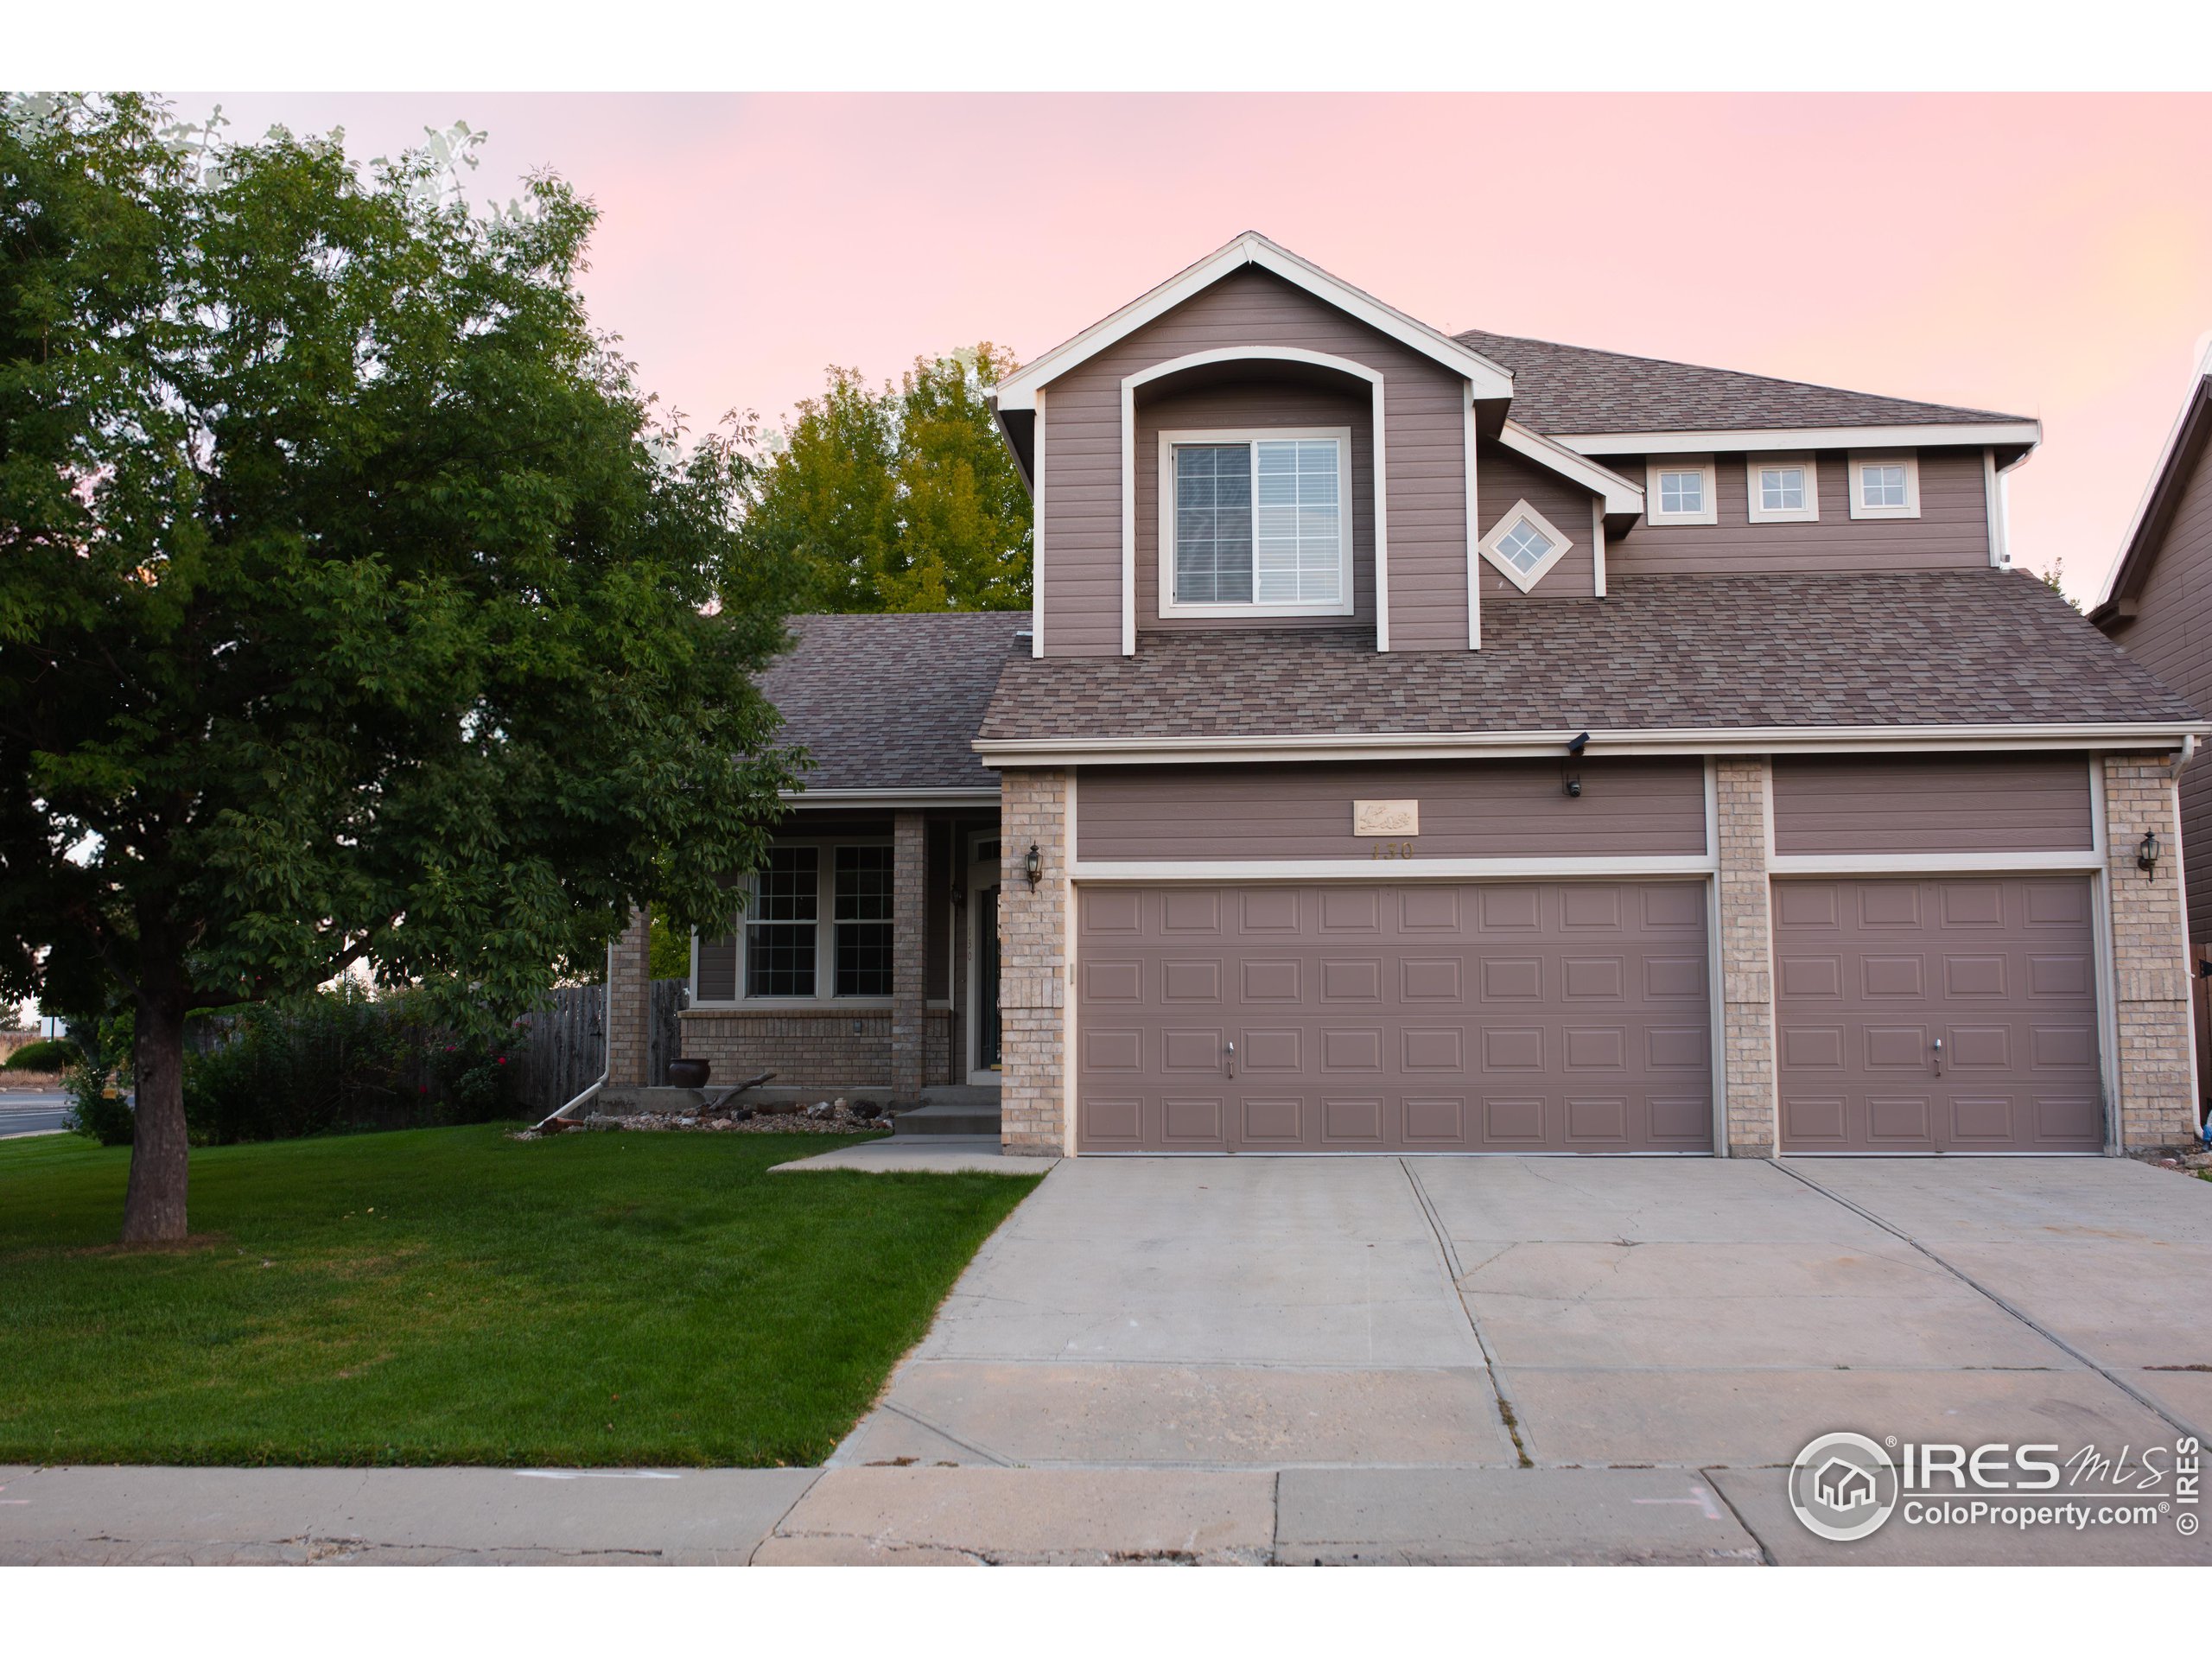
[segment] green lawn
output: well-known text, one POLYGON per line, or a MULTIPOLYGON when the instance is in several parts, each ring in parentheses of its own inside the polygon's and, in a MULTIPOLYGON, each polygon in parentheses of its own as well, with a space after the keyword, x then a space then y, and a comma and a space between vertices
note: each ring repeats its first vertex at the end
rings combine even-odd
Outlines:
POLYGON ((857 1419, 982 1242, 1035 1184, 1004 1175, 767 1174, 770 1165, 849 1142, 822 1136, 577 1134, 527 1144, 484 1126, 228 1147, 193 1153, 190 1246, 129 1253, 116 1248, 129 1154, 63 1136, 0 1142, 0 1462, 215 1464, 767 1465, 817 1463, 857 1419))

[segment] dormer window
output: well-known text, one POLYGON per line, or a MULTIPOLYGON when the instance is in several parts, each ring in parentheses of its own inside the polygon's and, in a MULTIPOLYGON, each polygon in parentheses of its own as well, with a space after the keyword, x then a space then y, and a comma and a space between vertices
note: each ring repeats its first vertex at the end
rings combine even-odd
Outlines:
POLYGON ((1754 454, 1747 461, 1747 517, 1750 523, 1816 522, 1819 517, 1818 480, 1816 462, 1810 457, 1772 457, 1754 454))
POLYGON ((1524 500, 1517 502, 1478 543, 1484 556, 1522 592, 1529 592, 1573 545, 1572 542, 1524 500))
POLYGON ((1921 514, 1916 454, 1893 452, 1885 454, 1854 454, 1850 460, 1851 493, 1851 517, 1859 519, 1888 518, 1917 518, 1921 514))
POLYGON ((1717 523, 1715 465, 1710 457, 1673 456, 1654 459, 1647 466, 1646 520, 1652 524, 1713 524, 1717 523))
POLYGON ((1161 434, 1161 614, 1211 616, 1350 614, 1353 609, 1349 473, 1350 431, 1336 429, 1161 434))

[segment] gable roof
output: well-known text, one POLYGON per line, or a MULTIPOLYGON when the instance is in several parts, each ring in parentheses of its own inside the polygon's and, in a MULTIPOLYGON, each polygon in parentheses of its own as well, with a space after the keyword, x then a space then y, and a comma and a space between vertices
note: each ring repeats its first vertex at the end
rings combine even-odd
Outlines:
POLYGON ((1567 443, 1600 435, 1881 427, 2013 428, 2004 439, 1961 432, 1952 442, 2035 442, 2039 434, 2031 418, 1986 410, 1942 405, 1538 340, 1468 329, 1455 338, 1515 372, 1513 418, 1567 443))
POLYGON ((1512 373, 1471 346, 1394 308, 1314 265, 1256 232, 1246 231, 1207 257, 1021 367, 997 386, 996 406, 1002 412, 1033 410, 1037 388, 1059 377, 1192 296, 1248 265, 1258 265, 1469 379, 1477 401, 1503 400, 1514 395, 1512 373))
POLYGON ((1919 727, 1956 741, 1967 730, 1997 740, 2067 727, 2120 728, 2149 741, 2208 729, 2194 709, 2030 575, 1986 569, 1853 575, 1759 574, 1639 577, 1615 584, 1609 597, 1486 607, 1482 651, 1377 653, 1365 631, 1257 629, 1152 634, 1135 657, 1017 658, 1008 662, 979 733, 986 753, 1171 752, 1224 744, 1320 753, 1334 738, 1356 738, 1362 753, 1453 746, 1471 751, 1558 744, 1585 729, 1598 741, 1678 734, 1693 748, 1789 732, 1811 747, 1859 733, 1893 741, 1919 727))
POLYGON ((970 745, 1005 662, 1031 620, 1027 611, 913 614, 813 614, 788 619, 794 645, 763 672, 760 687, 784 715, 783 741, 804 745, 816 766, 802 776, 801 798, 849 791, 883 794, 974 791, 995 796, 997 776, 982 766, 970 745))
POLYGON ((2088 614, 2100 624, 2118 619, 2120 602, 2140 594, 2185 489, 2212 436, 2212 348, 2209 348, 2192 387, 2174 423, 2099 599, 2088 614))

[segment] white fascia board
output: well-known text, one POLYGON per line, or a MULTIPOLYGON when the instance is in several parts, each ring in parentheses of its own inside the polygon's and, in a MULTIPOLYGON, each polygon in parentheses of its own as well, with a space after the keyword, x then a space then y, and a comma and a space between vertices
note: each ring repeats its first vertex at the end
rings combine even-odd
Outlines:
POLYGON ((1606 515, 1643 513, 1645 503, 1645 490, 1611 470, 1594 463, 1575 451, 1510 418, 1503 424, 1498 438, 1501 445, 1602 497, 1606 515))
POLYGON ((1256 232, 1247 232, 1212 254, 1028 364, 998 386, 1001 408, 1032 408, 1036 390, 1247 264, 1260 266, 1391 338, 1469 379, 1476 399, 1510 399, 1514 391, 1511 372, 1439 332, 1313 265, 1256 232))
POLYGON ((2134 544, 2159 486, 2172 463, 2201 381, 2212 375, 2212 347, 2208 347, 2207 357, 2180 404, 2155 463, 2147 478, 2095 601, 2086 608, 2092 615, 2111 602, 2128 552, 2134 544))
MULTIPOLYGON (((1998 724, 1863 728, 1643 728, 1592 733, 1586 754, 1791 753, 2157 748, 2185 749, 2191 740, 2212 734, 2212 721, 2155 723, 1998 724)), ((1305 760, 1559 757, 1580 728, 1561 728, 1554 733, 1302 734, 1262 737, 1019 740, 976 740, 972 746, 990 767, 1162 764, 1223 764, 1274 759, 1305 760)))
POLYGON ((779 798, 798 807, 919 806, 998 805, 1001 794, 997 787, 979 786, 938 789, 804 789, 779 791, 779 798))
POLYGON ((1585 455, 1687 454, 1834 448, 1883 448, 2036 445, 2042 440, 2039 421, 1948 424, 1847 426, 1817 428, 1553 434, 1552 441, 1585 455))

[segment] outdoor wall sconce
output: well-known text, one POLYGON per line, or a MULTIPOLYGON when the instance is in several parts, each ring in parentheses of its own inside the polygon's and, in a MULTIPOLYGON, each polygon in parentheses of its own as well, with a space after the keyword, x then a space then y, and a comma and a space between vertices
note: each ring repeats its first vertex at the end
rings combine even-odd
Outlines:
POLYGON ((1023 869, 1029 886, 1033 889, 1037 887, 1041 879, 1041 859, 1038 845, 1033 842, 1029 848, 1024 861, 1023 869))
POLYGON ((2160 843, 2155 831, 2146 831, 2138 847, 2136 861, 2139 868, 2143 870, 2147 880, 2152 876, 2160 855, 2160 843))
POLYGON ((1562 786, 1564 794, 1572 798, 1579 798, 1582 792, 1582 783, 1579 772, 1573 769, 1572 760, 1580 758, 1589 741, 1590 734, 1586 730, 1569 741, 1567 750, 1572 760, 1562 766, 1562 786))

